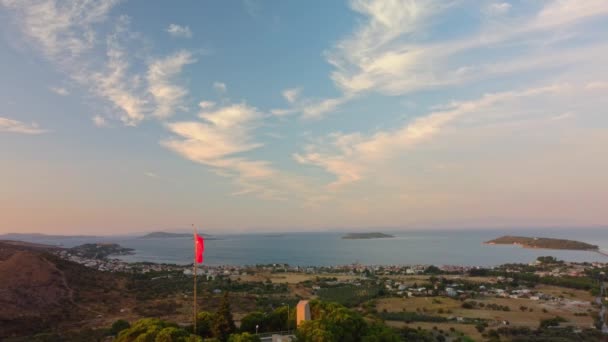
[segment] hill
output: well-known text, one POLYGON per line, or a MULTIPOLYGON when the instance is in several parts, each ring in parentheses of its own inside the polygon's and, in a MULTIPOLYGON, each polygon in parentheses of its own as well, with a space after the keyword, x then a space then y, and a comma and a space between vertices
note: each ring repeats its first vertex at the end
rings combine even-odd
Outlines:
POLYGON ((0 241, 0 277, 2 286, 0 292, 0 340, 10 337, 50 330, 57 331, 74 328, 80 328, 102 317, 116 313, 133 301, 125 287, 124 277, 115 274, 103 273, 69 261, 63 260, 50 253, 58 249, 55 247, 11 241, 0 241))
POLYGON ((548 238, 527 237, 517 236, 503 236, 496 239, 485 242, 487 244, 512 244, 519 245, 525 248, 538 248, 551 249, 574 250, 584 250, 597 251, 599 246, 593 245, 583 242, 572 240, 548 238))

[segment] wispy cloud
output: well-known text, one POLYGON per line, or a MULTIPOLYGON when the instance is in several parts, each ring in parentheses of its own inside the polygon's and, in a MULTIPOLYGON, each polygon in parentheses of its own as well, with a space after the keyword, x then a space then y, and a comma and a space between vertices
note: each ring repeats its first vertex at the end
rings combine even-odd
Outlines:
MULTIPOLYGON (((350 35, 336 43, 326 54, 327 60, 334 68, 329 77, 343 95, 323 100, 309 101, 309 105, 293 107, 307 117, 320 117, 335 110, 341 105, 366 93, 374 92, 390 96, 402 95, 422 90, 444 88, 479 80, 521 72, 532 69, 548 69, 560 63, 562 54, 567 51, 568 59, 561 63, 572 63, 577 55, 579 62, 588 57, 575 51, 593 44, 542 50, 537 49, 539 40, 549 46, 558 41, 552 38, 561 34, 557 28, 575 25, 583 20, 608 14, 608 2, 600 0, 585 2, 573 0, 553 0, 544 2, 540 10, 532 14, 506 17, 498 23, 491 21, 482 25, 479 31, 446 40, 429 39, 431 29, 443 20, 443 15, 453 8, 471 4, 455 1, 406 1, 354 0, 350 4, 352 9, 364 17, 361 26, 350 35), (493 53, 497 47, 516 44, 520 47, 515 55, 503 56, 493 53), (480 51, 492 57, 486 61, 477 61, 471 54, 479 55, 480 51), (530 60, 544 60, 547 65, 526 63, 530 60)), ((486 15, 504 14, 513 7, 507 2, 496 2, 485 7, 486 15)))
POLYGON ((0 132, 4 132, 24 134, 29 134, 33 135, 40 134, 48 132, 47 130, 41 128, 35 123, 26 123, 16 120, 3 117, 0 117, 0 132))
POLYGON ((227 91, 227 87, 225 83, 219 82, 217 81, 213 83, 213 87, 218 93, 222 94, 226 92, 227 91))
POLYGON ((181 51, 164 58, 156 58, 148 54, 143 46, 141 34, 130 30, 130 19, 125 16, 110 18, 109 14, 119 0, 76 0, 70 3, 51 0, 32 1, 28 0, 20 1, 2 0, 2 4, 15 12, 13 19, 29 42, 72 79, 99 98, 107 101, 114 113, 108 118, 115 118, 130 126, 135 126, 148 117, 166 118, 175 112, 183 109, 182 99, 187 95, 187 89, 172 82, 186 64, 194 63, 194 59, 188 51, 181 51), (147 72, 139 71, 147 68, 147 72))
POLYGON ((256 108, 243 104, 234 104, 208 111, 208 106, 203 106, 202 110, 199 115, 201 121, 176 122, 167 124, 168 129, 177 136, 160 142, 161 144, 190 160, 216 169, 220 175, 233 177, 239 185, 244 186, 248 192, 259 192, 265 190, 250 181, 269 178, 276 172, 267 161, 252 160, 239 156, 239 154, 261 147, 261 143, 254 142, 253 131, 262 115, 256 108))
POLYGON ((300 95, 301 89, 299 88, 290 88, 292 89, 287 89, 282 92, 282 95, 288 103, 292 104, 296 102, 298 99, 300 95))
POLYGON ((149 171, 148 171, 143 174, 146 176, 152 178, 159 178, 159 175, 153 172, 149 171))
POLYGON ((406 123, 401 127, 395 130, 379 131, 374 134, 366 136, 360 133, 345 134, 341 133, 334 133, 323 139, 306 147, 305 152, 294 154, 294 159, 300 163, 318 166, 337 178, 329 185, 332 189, 364 179, 372 173, 377 173, 385 168, 384 164, 405 154, 418 145, 440 135, 448 126, 453 129, 459 125, 466 125, 476 127, 518 124, 524 123, 537 125, 543 123, 570 118, 575 110, 580 110, 592 112, 601 107, 594 95, 586 96, 580 89, 585 89, 579 84, 555 84, 519 90, 488 94, 476 100, 449 103, 434 111, 406 123), (585 98, 591 106, 587 109, 567 104, 572 97, 585 98), (563 109, 571 106, 574 111, 563 114, 563 109))
POLYGON ((98 115, 94 115, 92 119, 94 125, 100 128, 109 126, 106 120, 103 116, 98 115))
POLYGON ((148 68, 147 79, 149 86, 149 91, 152 95, 156 104, 155 115, 160 118, 166 118, 175 113, 173 112, 183 106, 182 101, 189 91, 184 87, 175 84, 171 81, 176 75, 180 74, 185 65, 194 63, 196 61, 190 52, 186 51, 181 51, 165 58, 153 61, 148 68))
POLYGON ((175 24, 170 24, 166 30, 171 36, 175 37, 186 38, 190 38, 192 37, 192 33, 189 27, 187 26, 182 26, 175 24))
POLYGON ((66 96, 70 94, 70 93, 66 88, 62 87, 49 87, 50 90, 54 93, 61 96, 66 96))

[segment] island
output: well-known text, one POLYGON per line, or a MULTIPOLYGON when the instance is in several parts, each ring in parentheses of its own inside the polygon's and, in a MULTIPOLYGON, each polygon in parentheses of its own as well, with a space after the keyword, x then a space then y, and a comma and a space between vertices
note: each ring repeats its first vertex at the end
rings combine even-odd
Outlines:
POLYGON ((394 236, 392 235, 376 232, 373 232, 369 233, 350 233, 343 236, 342 239, 370 239, 389 238, 394 238, 394 236))
POLYGON ((134 250, 130 248, 126 248, 114 243, 90 243, 74 247, 69 249, 69 252, 74 255, 84 258, 95 259, 106 259, 110 256, 115 255, 129 255, 134 254, 134 250))
POLYGON ((599 246, 573 240, 549 238, 513 236, 503 236, 496 239, 485 242, 487 244, 493 245, 498 244, 507 244, 518 245, 524 248, 558 249, 561 250, 574 250, 599 251, 599 246))
MULTIPOLYGON (((160 232, 152 232, 140 237, 143 238, 182 238, 187 237, 191 238, 193 237, 193 233, 180 233, 160 232)), ((199 235, 203 235, 205 234, 201 234, 199 235)))
MULTIPOLYGON (((140 238, 147 239, 160 239, 181 238, 193 238, 193 233, 180 233, 160 232, 152 232, 145 235, 140 237, 140 238)), ((197 234, 201 236, 206 240, 218 240, 218 238, 213 237, 207 234, 199 233, 197 234)))

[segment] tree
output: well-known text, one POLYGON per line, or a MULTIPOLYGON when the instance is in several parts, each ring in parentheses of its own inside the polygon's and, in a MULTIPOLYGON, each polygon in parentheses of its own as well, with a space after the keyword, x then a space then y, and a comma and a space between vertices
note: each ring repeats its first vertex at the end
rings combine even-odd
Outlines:
POLYGON ((198 312, 197 317, 197 329, 196 334, 203 337, 212 337, 212 326, 215 318, 215 314, 205 311, 201 311, 203 312, 198 312))
POLYGON ((122 330, 115 341, 116 342, 132 342, 147 341, 170 342, 200 342, 203 340, 200 337, 190 334, 183 329, 179 328, 176 324, 163 321, 159 319, 147 318, 135 322, 130 328, 122 330))
POLYGON ((241 319, 241 323, 240 330, 243 332, 248 332, 252 333, 256 332, 256 326, 259 326, 262 330, 259 331, 267 331, 265 321, 266 318, 264 313, 258 311, 252 312, 248 314, 241 319))
POLYGON ((116 336, 123 330, 130 328, 130 323, 124 320, 120 319, 116 321, 112 324, 112 325, 109 332, 110 335, 116 336))
POLYGON ((251 334, 247 332, 243 332, 245 333, 237 334, 233 334, 228 338, 228 342, 261 342, 260 338, 256 335, 251 334))
POLYGON ((375 324, 366 322, 360 314, 341 305, 336 303, 326 303, 318 301, 310 301, 312 320, 304 322, 298 329, 297 334, 297 340, 307 342, 335 341, 354 342, 362 341, 377 342, 388 342, 399 341, 398 336, 391 330, 375 324))
POLYGON ((218 311, 214 318, 212 326, 212 330, 213 336, 223 341, 227 341, 228 338, 231 333, 235 332, 236 329, 232 314, 228 297, 228 292, 224 292, 224 295, 218 311))

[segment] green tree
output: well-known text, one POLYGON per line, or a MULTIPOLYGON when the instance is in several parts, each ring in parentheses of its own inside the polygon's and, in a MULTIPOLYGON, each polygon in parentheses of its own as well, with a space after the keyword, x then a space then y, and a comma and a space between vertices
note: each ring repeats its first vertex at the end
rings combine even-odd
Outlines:
POLYGON ((267 331, 265 322, 266 316, 264 313, 257 311, 248 314, 241 319, 241 324, 240 329, 242 332, 246 332, 255 333, 256 331, 256 326, 259 326, 261 328, 260 331, 267 331))
POLYGON ((156 335, 155 342, 185 342, 190 340, 190 334, 185 330, 173 327, 167 327, 162 330, 156 335))
POLYGON ((235 332, 236 329, 231 310, 229 301, 228 292, 224 292, 224 295, 221 302, 220 307, 214 319, 212 326, 212 330, 213 336, 223 341, 227 341, 228 338, 231 333, 235 332))
POLYGON ((205 311, 201 311, 203 312, 198 312, 197 317, 197 329, 196 334, 204 338, 208 337, 212 337, 212 326, 215 319, 215 314, 205 311))
POLYGON ((130 323, 125 320, 119 319, 113 323, 110 329, 109 334, 115 336, 117 335, 123 330, 130 328, 130 323))
POLYGON ((203 341, 200 337, 190 334, 173 323, 166 322, 159 319, 147 318, 135 322, 130 328, 122 330, 115 341, 116 342, 197 342, 203 341))
POLYGON ((249 332, 246 332, 238 334, 233 334, 228 338, 228 342, 261 342, 260 338, 256 335, 248 333, 249 332))

